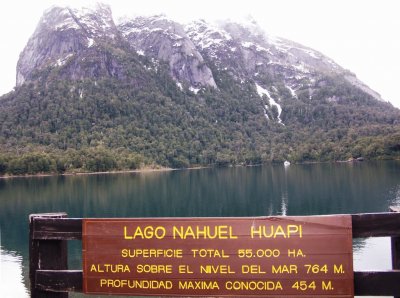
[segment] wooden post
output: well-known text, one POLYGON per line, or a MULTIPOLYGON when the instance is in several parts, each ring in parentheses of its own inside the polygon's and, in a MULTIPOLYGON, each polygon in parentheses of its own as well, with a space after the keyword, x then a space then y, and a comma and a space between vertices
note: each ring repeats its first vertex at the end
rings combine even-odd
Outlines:
POLYGON ((66 240, 41 240, 35 239, 35 219, 40 218, 63 218, 67 217, 67 213, 49 213, 45 214, 31 214, 29 217, 30 228, 29 241, 29 253, 30 257, 29 272, 31 297, 34 298, 42 297, 67 298, 69 293, 58 292, 60 293, 41 290, 36 288, 36 272, 38 269, 45 270, 45 269, 52 270, 66 270, 68 267, 67 244, 66 240))
MULTIPOLYGON (((399 270, 400 268, 400 237, 391 237, 391 241, 392 261, 392 269, 397 270, 399 270)), ((389 209, 390 209, 390 212, 400 212, 400 208, 398 207, 391 206, 389 209)), ((396 296, 393 298, 400 298, 400 296, 396 296)))

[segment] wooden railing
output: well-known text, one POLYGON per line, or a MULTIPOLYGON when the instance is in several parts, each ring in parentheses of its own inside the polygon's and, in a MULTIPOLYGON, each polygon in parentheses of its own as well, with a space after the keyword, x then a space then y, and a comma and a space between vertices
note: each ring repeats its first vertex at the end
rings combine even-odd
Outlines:
MULTIPOLYGON (((29 272, 31 297, 68 297, 68 292, 82 292, 83 277, 82 270, 68 270, 67 240, 82 240, 82 219, 76 218, 67 218, 67 213, 52 213, 50 214, 33 214, 29 216, 30 226, 30 237, 29 241, 30 265, 29 272)), ((353 238, 382 237, 391 237, 392 270, 386 271, 366 271, 354 272, 354 288, 356 296, 389 296, 400 297, 400 209, 391 208, 392 212, 384 213, 378 213, 356 214, 352 215, 353 238)))

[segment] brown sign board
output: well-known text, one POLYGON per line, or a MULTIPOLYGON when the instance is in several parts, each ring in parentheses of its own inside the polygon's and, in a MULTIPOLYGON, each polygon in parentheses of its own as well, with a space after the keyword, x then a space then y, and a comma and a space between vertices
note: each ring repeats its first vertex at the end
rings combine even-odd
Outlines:
POLYGON ((262 296, 283 297, 354 297, 351 217, 346 215, 336 216, 273 217, 237 218, 181 218, 83 219, 83 293, 141 296, 195 296, 258 297, 262 296))

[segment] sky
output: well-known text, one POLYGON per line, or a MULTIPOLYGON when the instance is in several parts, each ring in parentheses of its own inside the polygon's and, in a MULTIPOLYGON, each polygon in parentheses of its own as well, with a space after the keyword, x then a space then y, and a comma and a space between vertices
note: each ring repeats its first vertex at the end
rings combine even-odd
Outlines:
MULTIPOLYGON (((340 65, 356 74, 358 78, 380 94, 383 99, 400 108, 400 32, 400 1, 396 0, 238 0, 203 0, 199 1, 185 0, 103 0, 102 2, 110 4, 115 19, 125 15, 147 15, 163 13, 179 22, 188 22, 194 19, 216 20, 229 18, 233 20, 251 16, 256 20, 266 33, 289 39, 314 49, 333 59, 340 65)), ((19 56, 36 27, 44 10, 54 5, 75 6, 89 5, 97 1, 85 0, 37 0, 33 1, 14 0, 1 2, 0 7, 0 95, 10 91, 15 87, 16 66, 19 56)))

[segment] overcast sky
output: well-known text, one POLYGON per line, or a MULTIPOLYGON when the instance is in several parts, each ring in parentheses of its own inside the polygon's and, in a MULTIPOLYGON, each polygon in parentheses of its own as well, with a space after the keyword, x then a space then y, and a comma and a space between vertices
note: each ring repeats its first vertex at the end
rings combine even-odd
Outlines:
MULTIPOLYGON (((200 18, 212 20, 217 19, 235 19, 251 15, 264 29, 267 33, 290 39, 319 51, 328 56, 345 68, 350 70, 385 99, 400 108, 400 96, 398 91, 400 87, 400 1, 396 0, 231 0, 205 0, 199 1, 179 0, 106 0, 104 2, 110 4, 115 18, 127 14, 150 14, 163 13, 179 21, 184 22, 200 18)), ((18 57, 34 30, 44 10, 53 5, 69 5, 74 6, 92 3, 97 1, 39 0, 32 1, 12 0, 2 2, 0 12, 0 95, 11 91, 15 84, 15 70, 18 57)))

